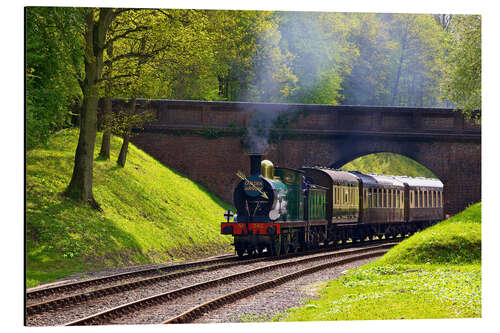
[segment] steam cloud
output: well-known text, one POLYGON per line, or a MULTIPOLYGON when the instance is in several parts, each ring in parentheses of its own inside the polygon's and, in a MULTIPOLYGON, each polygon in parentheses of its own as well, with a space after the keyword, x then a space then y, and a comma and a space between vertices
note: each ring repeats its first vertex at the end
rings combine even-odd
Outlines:
POLYGON ((251 153, 264 153, 268 147, 269 143, 268 144, 269 137, 273 124, 274 120, 279 116, 279 112, 274 110, 257 110, 253 115, 249 123, 247 128, 249 148, 251 153))

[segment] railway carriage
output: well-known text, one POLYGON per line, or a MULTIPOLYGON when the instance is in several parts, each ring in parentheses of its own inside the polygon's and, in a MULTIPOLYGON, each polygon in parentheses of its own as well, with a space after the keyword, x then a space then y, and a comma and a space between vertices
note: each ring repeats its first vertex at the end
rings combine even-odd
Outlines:
POLYGON ((432 179, 419 177, 415 178, 403 176, 390 176, 404 184, 406 188, 405 211, 406 212, 405 221, 410 222, 422 223, 424 225, 428 222, 432 223, 444 219, 443 200, 443 186, 442 182, 436 179, 432 179))

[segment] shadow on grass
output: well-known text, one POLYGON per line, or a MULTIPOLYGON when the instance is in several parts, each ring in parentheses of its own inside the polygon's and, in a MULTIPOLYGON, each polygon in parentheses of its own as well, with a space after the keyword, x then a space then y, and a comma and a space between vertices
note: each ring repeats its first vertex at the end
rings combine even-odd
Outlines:
POLYGON ((76 273, 115 265, 142 262, 146 259, 136 238, 116 225, 114 221, 107 218, 102 214, 86 206, 77 203, 67 198, 55 197, 49 198, 41 196, 31 195, 31 208, 26 211, 26 280, 40 282, 49 281, 76 273))

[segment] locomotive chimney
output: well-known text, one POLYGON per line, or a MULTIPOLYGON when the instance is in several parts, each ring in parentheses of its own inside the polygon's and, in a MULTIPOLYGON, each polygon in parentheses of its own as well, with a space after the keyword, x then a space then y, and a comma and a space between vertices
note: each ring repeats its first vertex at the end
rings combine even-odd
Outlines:
POLYGON ((249 153, 250 161, 250 175, 255 176, 259 176, 261 173, 261 162, 262 154, 256 153, 249 153))

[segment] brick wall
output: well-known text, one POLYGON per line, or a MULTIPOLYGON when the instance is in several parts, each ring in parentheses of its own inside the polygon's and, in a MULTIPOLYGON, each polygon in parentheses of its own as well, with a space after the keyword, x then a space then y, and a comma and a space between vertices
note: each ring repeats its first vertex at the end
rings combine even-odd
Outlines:
POLYGON ((445 187, 445 212, 454 214, 471 203, 481 201, 481 129, 479 125, 465 121, 460 113, 444 109, 389 108, 242 103, 225 103, 170 101, 153 101, 142 107, 156 110, 159 120, 149 125, 132 140, 135 144, 161 162, 203 185, 227 202, 232 203, 232 192, 238 180, 235 174, 238 170, 249 173, 249 159, 237 133, 237 128, 245 127, 256 110, 264 109, 277 114, 288 113, 292 119, 293 112, 300 112, 295 123, 289 125, 280 141, 270 144, 263 156, 278 165, 296 168, 306 165, 320 165, 338 167, 360 156, 380 152, 391 152, 408 156, 430 169, 441 179, 445 187), (207 138, 199 133, 206 128, 215 128, 226 134, 213 138, 207 138))

